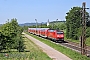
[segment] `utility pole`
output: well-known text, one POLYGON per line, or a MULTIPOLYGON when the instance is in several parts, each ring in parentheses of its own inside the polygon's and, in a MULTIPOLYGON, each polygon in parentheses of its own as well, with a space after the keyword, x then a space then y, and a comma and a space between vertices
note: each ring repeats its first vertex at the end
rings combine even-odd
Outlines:
MULTIPOLYGON (((35 19, 36 23, 36 30, 37 30, 37 19, 35 19)), ((37 31, 36 31, 36 32, 37 32, 37 31)))
POLYGON ((42 27, 42 21, 41 23, 41 29, 42 27))
POLYGON ((58 19, 56 19, 56 30, 58 26, 57 23, 58 19))
POLYGON ((36 29, 37 27, 37 19, 35 19, 36 23, 36 29))
POLYGON ((52 22, 52 30, 54 27, 54 22, 52 22))
POLYGON ((87 53, 87 51, 86 48, 87 50, 85 42, 86 40, 86 9, 89 9, 87 8, 86 7, 86 3, 84 1, 82 4, 82 19, 81 17, 82 21, 82 30, 81 43, 81 53, 82 55, 86 55, 87 53))

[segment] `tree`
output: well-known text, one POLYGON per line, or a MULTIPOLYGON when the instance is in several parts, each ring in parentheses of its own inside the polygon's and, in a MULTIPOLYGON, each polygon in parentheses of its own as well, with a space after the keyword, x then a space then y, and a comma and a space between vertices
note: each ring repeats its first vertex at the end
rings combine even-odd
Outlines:
POLYGON ((5 42, 3 38, 4 36, 0 31, 0 51, 4 49, 4 47, 3 43, 5 42))
POLYGON ((7 49, 8 51, 10 51, 10 49, 14 48, 18 50, 17 48, 18 42, 21 48, 23 48, 24 44, 23 44, 23 39, 21 38, 22 32, 23 32, 23 29, 19 26, 16 18, 15 19, 11 19, 11 21, 9 21, 9 18, 8 21, 6 23, 2 25, 2 27, 1 27, 1 33, 0 33, 0 36, 1 38, 0 39, 2 39, 2 40, 0 40, 0 44, 2 44, 0 46, 3 47, 4 49, 7 49), (18 38, 19 36, 20 38, 18 38), (16 39, 17 37, 18 39, 16 39), (2 36, 4 36, 2 37, 2 36), (16 42, 17 41, 17 42, 16 42), (20 42, 21 41, 21 42, 20 42), (1 46, 2 45, 2 46, 1 46))
POLYGON ((16 48, 19 52, 23 52, 25 48, 24 44, 23 41, 24 43, 22 36, 15 38, 17 39, 16 44, 16 48))
MULTIPOLYGON (((78 37, 79 35, 78 34, 78 30, 81 26, 81 7, 73 7, 72 9, 71 7, 71 11, 70 9, 68 13, 67 11, 66 22, 66 36, 67 38, 71 38, 76 40, 80 37, 78 37)), ((86 14, 87 15, 88 15, 87 11, 86 14)))
POLYGON ((60 25, 60 29, 63 30, 67 29, 66 28, 66 27, 65 23, 64 23, 60 25))
POLYGON ((13 27, 14 33, 13 31, 14 37, 12 40, 14 40, 14 41, 13 47, 16 48, 20 53, 20 51, 24 51, 24 45, 23 41, 22 36, 21 36, 23 31, 22 27, 19 26, 17 20, 18 19, 11 19, 11 22, 10 22, 13 27))
POLYGON ((1 31, 4 37, 5 38, 2 37, 4 42, 1 44, 5 44, 4 48, 8 50, 9 51, 12 46, 11 44, 13 44, 13 42, 11 38, 12 38, 11 32, 12 33, 11 27, 12 27, 9 22, 9 20, 5 23, 7 24, 3 24, 1 28, 2 30, 1 31))

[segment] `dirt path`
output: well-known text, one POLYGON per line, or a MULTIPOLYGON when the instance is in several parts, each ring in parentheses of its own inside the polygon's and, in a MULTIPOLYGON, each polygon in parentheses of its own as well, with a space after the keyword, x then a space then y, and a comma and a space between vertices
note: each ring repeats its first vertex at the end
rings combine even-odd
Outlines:
POLYGON ((58 51, 45 44, 34 38, 24 33, 23 33, 27 38, 31 40, 43 50, 43 52, 45 52, 48 56, 54 60, 73 60, 71 59, 58 51))

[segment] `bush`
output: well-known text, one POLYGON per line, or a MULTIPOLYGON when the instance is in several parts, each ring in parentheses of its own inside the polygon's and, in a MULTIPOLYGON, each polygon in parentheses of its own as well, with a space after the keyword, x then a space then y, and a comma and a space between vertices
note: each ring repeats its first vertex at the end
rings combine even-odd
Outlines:
POLYGON ((86 30, 86 37, 90 37, 90 28, 89 26, 86 30))
POLYGON ((19 52, 23 52, 25 48, 22 37, 18 38, 20 37, 17 38, 16 47, 19 52))
POLYGON ((10 51, 12 49, 17 49, 19 51, 24 51, 24 45, 22 37, 22 33, 23 31, 22 27, 19 26, 16 18, 15 19, 11 19, 11 21, 9 21, 9 18, 7 22, 0 27, 1 31, 0 29, 0 51, 4 49, 10 51))

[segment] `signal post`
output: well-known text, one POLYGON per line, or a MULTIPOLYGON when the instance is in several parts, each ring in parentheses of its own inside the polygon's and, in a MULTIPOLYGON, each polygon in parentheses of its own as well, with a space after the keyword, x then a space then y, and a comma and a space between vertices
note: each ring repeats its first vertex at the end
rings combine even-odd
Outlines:
POLYGON ((86 8, 86 3, 84 1, 82 4, 82 18, 81 16, 82 24, 82 29, 81 42, 81 53, 82 55, 86 55, 87 53, 87 49, 86 51, 87 48, 85 43, 86 39, 86 9, 90 9, 88 8, 86 8))

